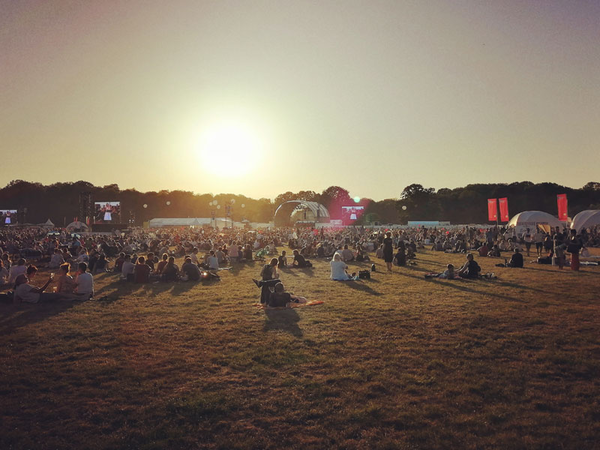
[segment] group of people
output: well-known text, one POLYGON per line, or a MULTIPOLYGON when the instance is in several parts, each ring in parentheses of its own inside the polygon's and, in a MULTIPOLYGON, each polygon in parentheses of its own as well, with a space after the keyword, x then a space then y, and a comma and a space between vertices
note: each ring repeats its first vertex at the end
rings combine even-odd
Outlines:
POLYGON ((4 295, 13 297, 13 303, 17 304, 22 302, 29 303, 40 303, 58 300, 87 300, 93 297, 94 293, 94 282, 92 274, 88 270, 87 263, 79 263, 75 277, 70 276, 71 268, 69 263, 64 263, 59 269, 57 280, 52 272, 42 287, 37 287, 31 283, 38 273, 38 268, 34 265, 19 265, 15 267, 25 267, 24 271, 16 276, 14 282, 13 291, 9 294, 4 295), (56 285, 53 292, 46 292, 50 285, 56 281, 56 285))

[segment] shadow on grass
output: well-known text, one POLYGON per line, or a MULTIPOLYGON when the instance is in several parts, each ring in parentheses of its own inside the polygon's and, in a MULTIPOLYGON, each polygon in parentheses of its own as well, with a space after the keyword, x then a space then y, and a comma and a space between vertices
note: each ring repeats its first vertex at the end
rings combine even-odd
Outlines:
POLYGON ((3 305, 0 309, 3 316, 0 320, 0 335, 7 335, 24 326, 40 322, 48 318, 62 313, 75 306, 83 302, 77 301, 58 300, 58 301, 34 304, 22 303, 18 305, 3 305))
POLYGON ((292 269, 291 269, 287 267, 283 269, 280 269, 282 273, 288 274, 294 276, 294 277, 298 277, 298 274, 294 272, 296 271, 292 269))
POLYGON ((467 280, 463 279, 457 280, 446 280, 434 278, 425 279, 424 277, 414 275, 402 272, 396 272, 403 276, 412 278, 429 283, 430 282, 443 285, 461 291, 485 296, 489 296, 501 299, 522 303, 528 303, 521 299, 493 292, 492 289, 497 288, 497 280, 487 280, 483 279, 477 280, 467 280), (481 291, 467 286, 481 286, 483 283, 490 283, 488 290, 481 291))
POLYGON ((382 295, 381 293, 375 290, 366 284, 362 282, 352 281, 344 281, 340 283, 343 283, 347 286, 353 289, 360 291, 365 292, 371 295, 378 296, 382 295))
POLYGON ((303 333, 298 324, 300 318, 295 310, 296 309, 266 309, 265 312, 266 318, 264 326, 264 331, 284 331, 296 337, 302 337, 303 333))

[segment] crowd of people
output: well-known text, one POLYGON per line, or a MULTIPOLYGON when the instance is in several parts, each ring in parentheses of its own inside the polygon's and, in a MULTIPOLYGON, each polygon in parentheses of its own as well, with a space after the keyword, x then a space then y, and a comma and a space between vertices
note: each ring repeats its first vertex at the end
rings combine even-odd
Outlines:
POLYGON ((325 259, 330 261, 332 281, 352 281, 358 279, 356 272, 349 272, 348 263, 370 262, 372 258, 384 260, 386 270, 415 263, 419 249, 429 247, 435 251, 469 254, 464 266, 455 272, 451 265, 439 276, 443 278, 476 278, 479 274, 473 256, 505 258, 503 265, 507 267, 523 267, 523 251, 528 256, 535 250, 539 263, 554 263, 561 268, 567 265, 578 271, 580 253, 590 246, 600 245, 600 230, 596 228, 579 233, 556 229, 545 232, 541 229, 527 230, 520 234, 498 227, 479 228, 466 226, 449 229, 420 227, 385 230, 360 227, 321 229, 302 228, 246 229, 215 229, 208 227, 160 229, 135 229, 119 234, 75 234, 62 230, 50 231, 37 227, 0 230, 0 283, 18 293, 17 297, 25 301, 43 301, 64 298, 75 299, 93 295, 93 275, 109 271, 118 274, 123 281, 136 283, 219 280, 219 271, 232 265, 255 260, 270 260, 262 269, 257 285, 261 288, 261 303, 270 304, 273 293, 282 294, 278 270, 295 268, 311 269, 311 259, 325 259), (54 292, 45 292, 48 286, 25 291, 36 272, 34 263, 60 272, 54 292), (294 255, 288 258, 285 251, 278 253, 278 247, 289 247, 294 255), (76 276, 70 277, 71 267, 77 267, 76 276), (176 263, 176 258, 184 258, 180 268, 176 263), (506 256, 507 251, 511 253, 510 262, 506 256))

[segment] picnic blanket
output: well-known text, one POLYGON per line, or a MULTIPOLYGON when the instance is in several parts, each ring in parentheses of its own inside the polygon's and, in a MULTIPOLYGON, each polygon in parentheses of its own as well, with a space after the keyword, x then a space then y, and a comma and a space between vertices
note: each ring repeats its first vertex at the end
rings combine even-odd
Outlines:
MULTIPOLYGON (((319 305, 324 303, 324 301, 311 301, 303 304, 301 303, 291 303, 289 307, 290 308, 297 308, 301 307, 319 305)), ((288 309, 288 307, 270 307, 266 305, 260 303, 256 303, 252 306, 263 309, 270 309, 274 310, 283 309, 288 309)))

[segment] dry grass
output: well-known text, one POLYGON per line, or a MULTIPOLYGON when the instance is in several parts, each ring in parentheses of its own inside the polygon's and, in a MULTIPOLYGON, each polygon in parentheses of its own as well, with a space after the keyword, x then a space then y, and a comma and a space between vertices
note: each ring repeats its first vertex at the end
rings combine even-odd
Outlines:
POLYGON ((524 270, 492 267, 499 260, 479 258, 484 271, 495 271, 500 279, 471 281, 424 280, 424 272, 441 271, 448 262, 458 265, 464 257, 427 252, 419 254, 419 265, 388 273, 376 272, 370 281, 346 283, 328 281, 328 262, 317 262, 314 270, 285 271, 282 277, 288 289, 326 304, 292 310, 264 312, 252 306, 260 293, 250 280, 258 274, 261 265, 239 266, 223 275, 222 282, 205 285, 188 283, 137 285, 121 284, 111 273, 96 277, 98 296, 109 296, 103 301, 24 306, 0 305, 0 392, 1 398, 0 449, 240 448, 462 448, 567 448, 578 449, 597 448, 600 440, 600 346, 598 342, 600 267, 584 267, 580 273, 529 264, 524 270))

